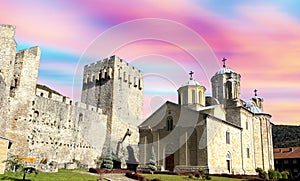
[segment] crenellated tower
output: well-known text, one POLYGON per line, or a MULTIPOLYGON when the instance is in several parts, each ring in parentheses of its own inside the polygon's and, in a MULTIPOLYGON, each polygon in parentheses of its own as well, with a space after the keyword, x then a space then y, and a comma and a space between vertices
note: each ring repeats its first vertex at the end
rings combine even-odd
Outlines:
POLYGON ((16 42, 14 38, 15 34, 15 26, 9 25, 0 25, 0 76, 3 78, 6 85, 6 91, 8 94, 10 86, 10 85, 13 75, 14 65, 16 53, 16 46, 17 46, 16 42))
MULTIPOLYGON (((81 101, 85 103, 102 109, 104 114, 107 114, 108 118, 107 123, 107 141, 112 142, 116 142, 121 141, 128 128, 132 132, 131 136, 126 141, 137 145, 138 135, 137 127, 141 122, 143 118, 143 92, 144 88, 143 79, 143 73, 139 70, 116 56, 112 56, 103 60, 84 66, 83 87, 81 101)), ((115 143, 111 143, 113 148, 115 143)))

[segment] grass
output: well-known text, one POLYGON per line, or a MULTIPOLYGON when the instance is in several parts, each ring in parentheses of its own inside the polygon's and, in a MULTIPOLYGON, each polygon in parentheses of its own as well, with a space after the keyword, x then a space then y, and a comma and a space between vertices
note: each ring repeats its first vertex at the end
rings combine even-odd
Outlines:
MULTIPOLYGON (((148 178, 152 179, 156 178, 160 179, 164 181, 187 181, 198 180, 202 180, 200 179, 191 179, 187 177, 189 176, 182 176, 172 175, 156 174, 140 174, 148 178)), ((242 181, 239 179, 229 178, 223 177, 211 176, 211 181, 239 181, 237 180, 242 181)))
MULTIPOLYGON (((76 181, 94 181, 98 179, 98 177, 93 175, 75 172, 73 170, 69 170, 61 169, 56 173, 52 173, 40 172, 37 174, 32 173, 30 174, 26 174, 26 180, 37 181, 70 181, 68 180, 76 181)), ((7 181, 22 181, 23 175, 23 173, 19 173, 7 172, 5 174, 1 175, 0 176, 0 180, 7 181)))

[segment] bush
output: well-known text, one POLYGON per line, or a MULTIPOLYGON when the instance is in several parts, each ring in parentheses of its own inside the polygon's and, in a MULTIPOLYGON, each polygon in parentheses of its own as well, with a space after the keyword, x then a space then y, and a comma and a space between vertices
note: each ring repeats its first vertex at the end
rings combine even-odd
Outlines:
POLYGON ((276 175, 277 179, 282 179, 282 174, 278 171, 276 171, 276 172, 277 177, 276 175))
POLYGON ((102 168, 109 169, 109 170, 113 168, 113 162, 111 153, 110 148, 111 147, 108 147, 107 152, 107 154, 104 160, 103 159, 102 168))
POLYGON ((269 179, 277 179, 277 175, 276 171, 272 170, 274 169, 269 169, 268 172, 269 179))
POLYGON ((201 174, 200 176, 200 173, 196 173, 195 176, 196 178, 200 178, 201 174))
POLYGON ((188 178, 193 179, 193 175, 191 174, 189 174, 188 178))
POLYGON ((148 168, 152 171, 156 171, 157 170, 155 157, 154 148, 152 147, 151 159, 150 157, 149 162, 148 168))
POLYGON ((288 179, 288 172, 286 171, 282 171, 284 172, 281 172, 282 179, 288 179))
POLYGON ((257 168, 255 169, 257 173, 258 172, 259 177, 265 179, 269 179, 269 177, 268 173, 260 168, 257 168))
POLYGON ((211 180, 211 177, 209 175, 205 175, 205 179, 207 180, 211 180))

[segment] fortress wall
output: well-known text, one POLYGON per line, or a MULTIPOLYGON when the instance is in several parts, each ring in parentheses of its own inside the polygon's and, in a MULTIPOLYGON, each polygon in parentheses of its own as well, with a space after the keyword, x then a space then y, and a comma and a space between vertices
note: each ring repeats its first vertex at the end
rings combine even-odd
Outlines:
POLYGON ((15 26, 7 25, 0 25, 0 74, 4 80, 4 81, 7 86, 5 91, 9 91, 9 87, 13 74, 13 68, 15 60, 16 50, 16 46, 17 46, 14 38, 15 32, 15 26))
MULTIPOLYGON (((30 117, 27 121, 28 126, 27 135, 27 141, 29 145, 29 156, 36 157, 38 161, 46 157, 48 161, 53 160, 59 162, 70 162, 74 159, 86 164, 92 165, 97 156, 101 155, 106 133, 106 128, 105 130, 107 116, 99 113, 99 110, 92 111, 83 106, 84 104, 71 105, 71 104, 60 101, 63 96, 58 96, 56 93, 55 97, 49 98, 38 96, 36 96, 35 101, 30 117)), ((41 93, 41 90, 36 91, 41 93)))

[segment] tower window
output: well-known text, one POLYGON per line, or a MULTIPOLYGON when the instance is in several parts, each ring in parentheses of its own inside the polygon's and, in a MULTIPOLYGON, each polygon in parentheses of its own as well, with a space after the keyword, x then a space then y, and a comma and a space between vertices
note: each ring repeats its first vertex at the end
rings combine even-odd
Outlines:
POLYGON ((230 144, 230 132, 228 131, 226 131, 226 143, 229 144, 230 144))
POLYGON ((192 90, 192 102, 193 104, 196 103, 196 99, 195 90, 192 90))
POLYGON ((167 119, 167 131, 169 131, 173 130, 173 117, 172 116, 168 116, 167 119))
POLYGON ((248 130, 248 121, 246 121, 246 130, 248 130))
POLYGON ((247 148, 247 158, 250 158, 250 150, 251 149, 247 148))

